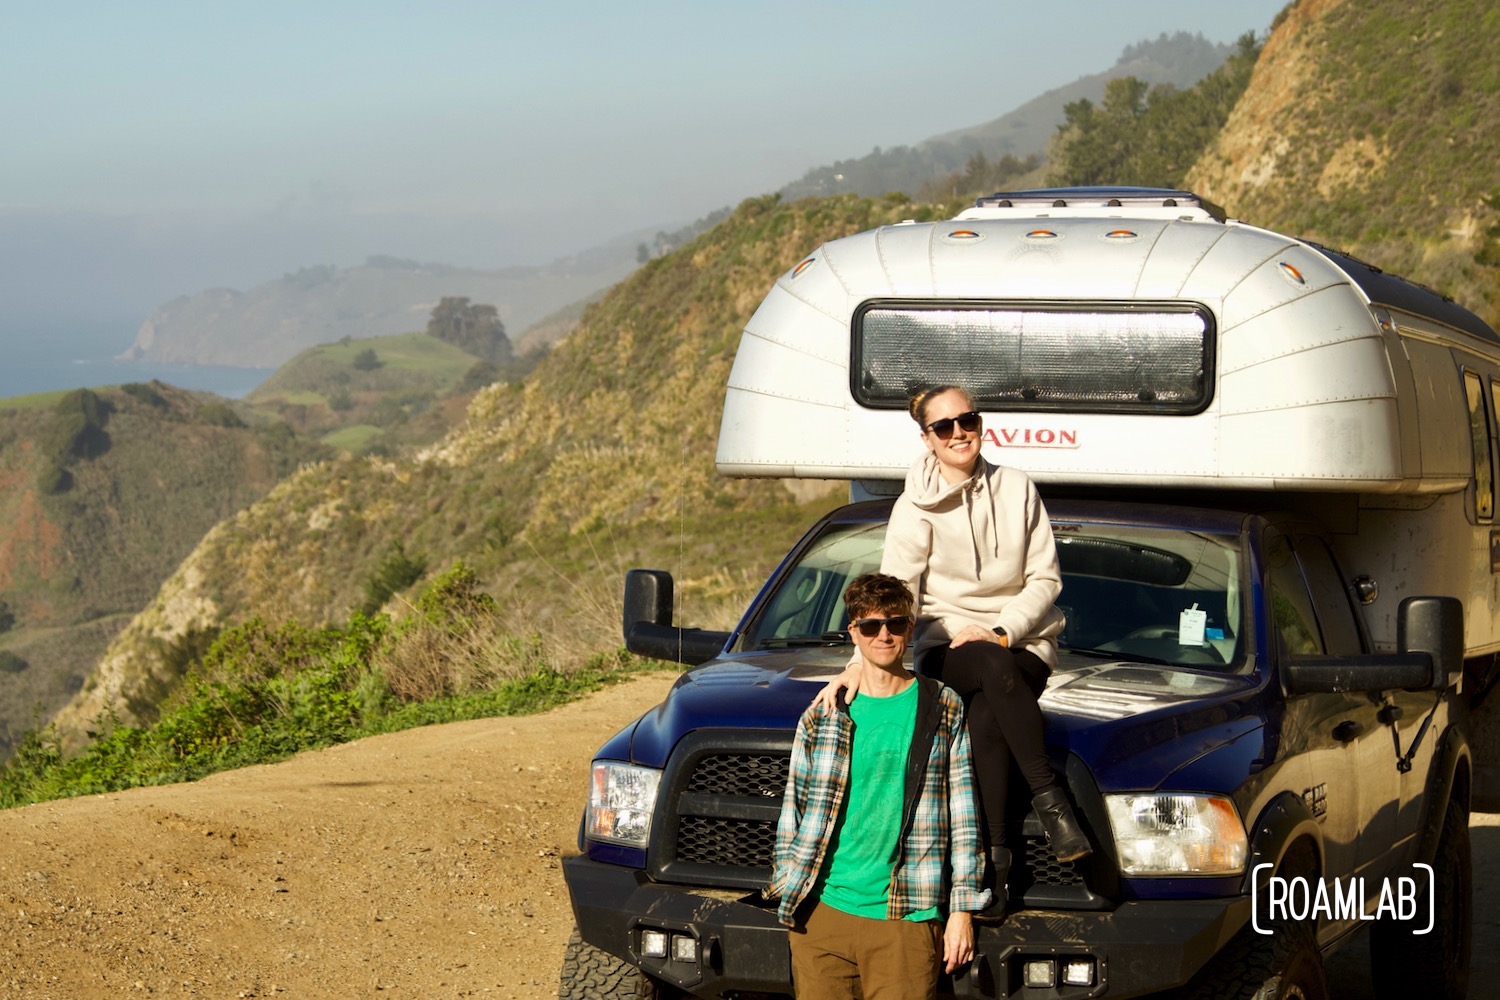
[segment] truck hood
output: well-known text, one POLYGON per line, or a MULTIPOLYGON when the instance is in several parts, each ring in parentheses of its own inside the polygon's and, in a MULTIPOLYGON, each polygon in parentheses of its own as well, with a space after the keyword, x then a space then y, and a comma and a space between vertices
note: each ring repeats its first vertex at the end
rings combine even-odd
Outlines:
MULTIPOLYGON (((1222 675, 1127 662, 1088 662, 1080 667, 1066 657, 1041 698, 1048 746, 1058 770, 1070 753, 1087 765, 1101 791, 1140 790, 1159 787, 1176 771, 1233 742, 1253 757, 1260 752, 1260 739, 1242 739, 1265 729, 1260 688, 1253 677, 1222 675)), ((789 743, 798 719, 819 690, 847 664, 851 646, 782 650, 721 657, 682 675, 663 702, 618 736, 611 749, 623 750, 627 740, 629 760, 640 765, 662 768, 679 740, 692 731, 706 729, 785 730, 789 743)))
POLYGON ((1065 654, 1063 668, 1053 674, 1040 700, 1046 725, 1046 741, 1056 764, 1071 753, 1086 763, 1101 791, 1143 790, 1167 785, 1174 774, 1200 758, 1238 740, 1241 754, 1261 755, 1260 740, 1242 738, 1266 730, 1264 687, 1255 676, 1219 674, 1123 661, 1108 662, 1088 661, 1083 667, 1065 654))

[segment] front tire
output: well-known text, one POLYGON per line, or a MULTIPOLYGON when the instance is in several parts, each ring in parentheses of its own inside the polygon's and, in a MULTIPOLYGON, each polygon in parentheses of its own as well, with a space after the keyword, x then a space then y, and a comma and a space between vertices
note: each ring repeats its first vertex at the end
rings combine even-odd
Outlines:
POLYGON ((576 925, 566 946, 560 977, 558 994, 559 1000, 665 1000, 665 996, 653 981, 634 966, 583 940, 576 925))
MULTIPOLYGON (((1310 921, 1286 921, 1276 925, 1270 934, 1259 934, 1248 924, 1184 987, 1172 995, 1173 1000, 1329 1000, 1329 991, 1321 954, 1317 946, 1314 924, 1310 921)), ((1278 875, 1317 879, 1317 869, 1310 845, 1298 844, 1284 859, 1278 875)))
POLYGON ((1330 1000, 1321 956, 1310 927, 1297 924, 1280 928, 1273 935, 1260 935, 1247 926, 1177 995, 1174 1000, 1330 1000))
POLYGON ((1419 929, 1425 926, 1429 896, 1425 892, 1417 903, 1417 917, 1414 921, 1382 920, 1371 926, 1371 968, 1375 995, 1382 1000, 1400 1000, 1417 996, 1448 1000, 1464 1000, 1468 987, 1472 930, 1472 871, 1467 809, 1456 798, 1450 799, 1439 844, 1432 865, 1432 880, 1428 890, 1435 906, 1432 931, 1422 935, 1413 933, 1413 922, 1419 929))

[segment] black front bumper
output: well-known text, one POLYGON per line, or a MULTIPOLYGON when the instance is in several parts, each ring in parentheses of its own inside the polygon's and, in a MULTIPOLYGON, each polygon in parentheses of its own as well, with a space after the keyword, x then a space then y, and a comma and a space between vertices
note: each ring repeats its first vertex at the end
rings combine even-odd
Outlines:
MULTIPOLYGON (((1111 1000, 1162 991, 1185 983, 1249 921, 1249 897, 1231 899, 1135 901, 1104 912, 1026 910, 1008 915, 1000 925, 978 928, 976 960, 952 982, 954 996, 1016 1000, 1082 1000, 1107 994, 1111 1000), (1026 986, 1026 963, 1048 961, 1091 960, 1095 973, 1089 985, 1026 986)), ((734 992, 791 994, 790 956, 785 929, 777 922, 775 910, 744 890, 713 890, 653 883, 640 871, 574 856, 562 864, 582 940, 696 996, 710 999, 734 992), (691 939, 692 962, 674 959, 671 946, 665 959, 641 955, 642 930, 654 930, 691 939)))

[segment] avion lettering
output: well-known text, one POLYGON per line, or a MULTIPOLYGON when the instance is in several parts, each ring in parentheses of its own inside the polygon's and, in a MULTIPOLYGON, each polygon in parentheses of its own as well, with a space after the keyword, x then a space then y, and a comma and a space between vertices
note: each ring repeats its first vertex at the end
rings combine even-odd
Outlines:
POLYGON ((1075 449, 1079 447, 1077 429, 1031 428, 1001 428, 987 428, 983 434, 986 441, 998 447, 1023 448, 1052 448, 1075 449))

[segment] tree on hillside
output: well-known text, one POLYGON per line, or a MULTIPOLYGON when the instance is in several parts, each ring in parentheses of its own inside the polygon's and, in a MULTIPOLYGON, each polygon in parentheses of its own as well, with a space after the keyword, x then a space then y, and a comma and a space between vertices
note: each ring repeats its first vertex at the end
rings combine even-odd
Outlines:
POLYGON ((15 624, 15 616, 7 602, 0 600, 0 633, 10 630, 15 624))
POLYGON ((365 348, 357 353, 353 360, 352 364, 355 369, 361 371, 373 371, 383 366, 373 348, 365 348))
POLYGON ((512 360, 512 346, 494 305, 471 303, 467 297, 444 297, 433 310, 427 328, 428 335, 458 347, 482 359, 502 364, 512 360))
POLYGON ((1060 126, 1049 181, 1059 186, 1112 184, 1179 187, 1188 171, 1218 133, 1247 85, 1260 48, 1253 32, 1239 38, 1235 53, 1221 68, 1188 90, 1178 90, 1168 85, 1153 87, 1134 77, 1117 78, 1108 82, 1101 107, 1085 99, 1065 106, 1065 123, 1060 126))
POLYGON ((77 389, 63 396, 54 408, 52 423, 46 435, 45 450, 58 467, 65 467, 77 459, 92 459, 109 451, 111 443, 109 435, 104 429, 112 409, 111 404, 89 389, 77 389))
POLYGON ((1038 170, 1043 158, 1035 154, 1020 158, 1008 153, 992 160, 979 151, 970 156, 963 169, 926 185, 918 192, 917 201, 935 202, 950 198, 971 199, 1014 188, 1028 175, 1038 170))

